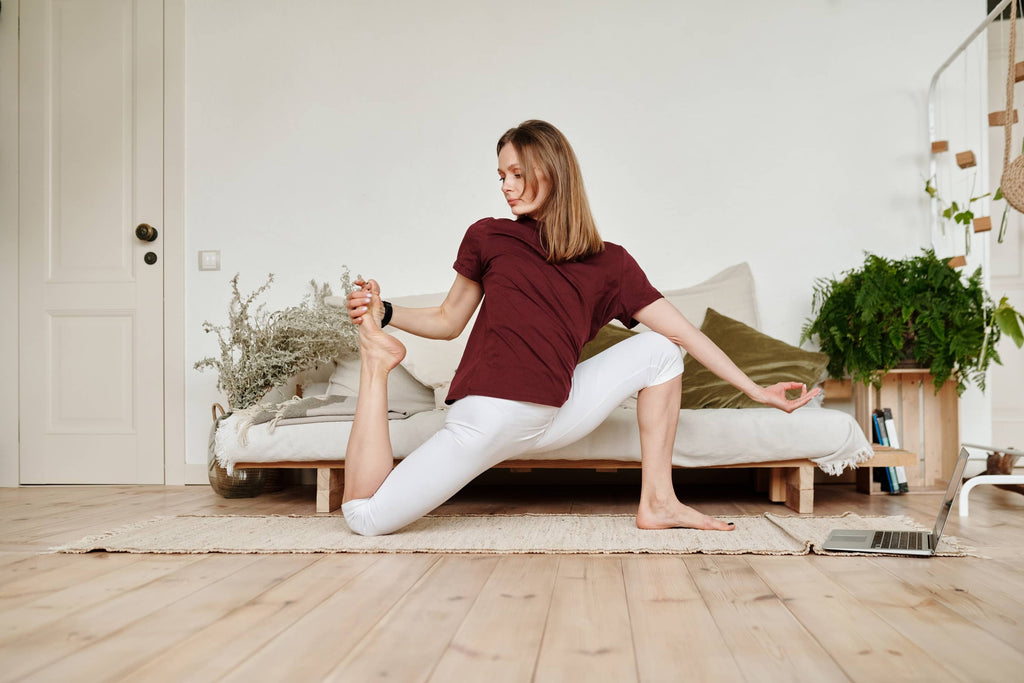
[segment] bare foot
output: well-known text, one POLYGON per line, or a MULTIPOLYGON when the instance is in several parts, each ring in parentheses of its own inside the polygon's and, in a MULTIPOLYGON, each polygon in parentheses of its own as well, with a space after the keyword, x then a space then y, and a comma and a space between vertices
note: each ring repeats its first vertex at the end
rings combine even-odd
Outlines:
POLYGON ((406 354, 406 348, 399 340, 383 331, 380 326, 378 310, 382 313, 382 307, 378 296, 374 294, 371 306, 371 314, 362 316, 362 322, 358 325, 359 331, 359 340, 362 363, 372 370, 387 372, 397 366, 404 358, 406 354))
POLYGON ((638 509, 636 520, 637 527, 643 529, 689 528, 707 530, 732 531, 735 527, 734 523, 724 522, 703 514, 692 508, 683 504, 677 500, 671 501, 664 504, 642 500, 638 509))

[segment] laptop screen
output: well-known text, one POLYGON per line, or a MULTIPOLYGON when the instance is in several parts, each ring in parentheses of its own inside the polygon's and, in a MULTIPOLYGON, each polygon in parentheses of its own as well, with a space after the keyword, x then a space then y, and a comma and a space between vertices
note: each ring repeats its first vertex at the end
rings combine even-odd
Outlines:
POLYGON ((962 447, 959 456, 958 460, 948 484, 944 497, 942 506, 937 517, 933 532, 932 541, 936 546, 953 504, 954 499, 962 482, 963 474, 968 462, 969 456, 967 449, 962 447))

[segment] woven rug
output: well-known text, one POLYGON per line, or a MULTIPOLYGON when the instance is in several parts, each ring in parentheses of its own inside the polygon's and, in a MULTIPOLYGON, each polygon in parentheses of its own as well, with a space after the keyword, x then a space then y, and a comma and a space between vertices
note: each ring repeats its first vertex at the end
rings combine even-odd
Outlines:
MULTIPOLYGON (((767 513, 755 516, 732 516, 727 519, 736 523, 736 531, 723 532, 677 529, 654 531, 636 529, 634 515, 597 515, 545 514, 428 516, 388 536, 362 537, 350 532, 342 517, 335 515, 297 516, 205 516, 189 515, 161 517, 97 535, 57 548, 52 552, 81 553, 96 551, 139 553, 472 553, 501 554, 534 553, 589 554, 734 554, 805 555, 809 553, 851 555, 855 553, 831 553, 820 548, 832 528, 918 530, 925 528, 908 517, 863 517, 850 513, 836 517, 797 517, 767 513)), ((937 555, 964 556, 974 553, 955 538, 942 537, 937 555)))

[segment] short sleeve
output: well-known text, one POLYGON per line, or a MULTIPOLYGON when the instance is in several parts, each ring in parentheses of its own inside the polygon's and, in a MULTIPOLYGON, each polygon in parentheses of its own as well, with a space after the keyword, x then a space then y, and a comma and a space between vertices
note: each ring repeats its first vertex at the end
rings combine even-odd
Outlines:
POLYGON ((662 297, 661 293, 650 283, 646 275, 630 254, 623 249, 621 266, 620 283, 618 294, 619 312, 615 317, 630 329, 634 327, 639 323, 633 317, 635 313, 662 297))
POLYGON ((481 283, 483 279, 484 261, 482 249, 485 227, 484 222, 480 221, 470 226, 467 231, 459 248, 453 267, 456 272, 477 283, 481 283))

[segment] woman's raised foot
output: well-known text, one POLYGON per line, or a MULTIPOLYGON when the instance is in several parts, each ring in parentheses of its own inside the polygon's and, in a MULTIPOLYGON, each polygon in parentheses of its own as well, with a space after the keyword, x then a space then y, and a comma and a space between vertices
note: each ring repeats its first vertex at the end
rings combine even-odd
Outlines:
MULTIPOLYGON (((399 340, 383 331, 380 326, 377 315, 368 314, 363 316, 359 326, 359 341, 362 363, 369 366, 369 369, 388 372, 398 365, 404 358, 406 354, 406 348, 399 340)), ((375 294, 370 305, 373 310, 382 306, 379 297, 375 294)))

